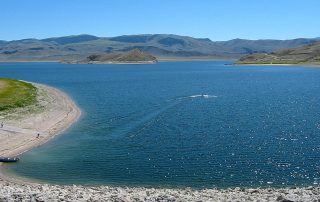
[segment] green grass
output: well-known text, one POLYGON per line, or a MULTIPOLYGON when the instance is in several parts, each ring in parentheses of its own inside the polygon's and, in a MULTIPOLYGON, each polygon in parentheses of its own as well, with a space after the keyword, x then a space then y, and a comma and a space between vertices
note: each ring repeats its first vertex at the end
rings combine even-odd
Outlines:
POLYGON ((0 78, 0 111, 3 111, 16 108, 23 107, 34 104, 37 102, 37 88, 32 85, 32 84, 12 79, 4 78, 0 78))

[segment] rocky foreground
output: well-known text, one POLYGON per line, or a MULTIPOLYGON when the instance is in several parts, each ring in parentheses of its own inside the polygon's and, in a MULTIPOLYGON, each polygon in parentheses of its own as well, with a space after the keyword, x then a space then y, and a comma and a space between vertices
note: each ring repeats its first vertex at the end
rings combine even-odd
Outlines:
POLYGON ((297 188, 287 189, 275 189, 271 188, 261 189, 243 189, 239 188, 218 190, 220 189, 205 189, 201 190, 187 189, 165 189, 143 188, 126 188, 103 186, 96 187, 76 186, 69 186, 30 184, 25 184, 9 182, 0 180, 0 201, 82 201, 149 201, 262 201, 280 201, 284 202, 295 201, 320 201, 320 187, 297 188))

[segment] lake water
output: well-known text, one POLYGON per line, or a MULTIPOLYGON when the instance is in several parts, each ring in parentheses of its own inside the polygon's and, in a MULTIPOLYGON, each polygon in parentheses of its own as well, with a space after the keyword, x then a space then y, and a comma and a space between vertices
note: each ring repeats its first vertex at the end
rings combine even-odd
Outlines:
POLYGON ((206 61, 204 62, 164 62, 153 65, 71 65, 55 63, 0 63, 0 76, 26 80, 50 85, 61 89, 67 93, 76 101, 83 112, 81 119, 63 134, 52 141, 21 156, 21 162, 8 166, 8 173, 49 183, 74 184, 171 187, 219 187, 298 186, 317 185, 320 180, 320 68, 266 66, 224 66, 231 61, 206 61))

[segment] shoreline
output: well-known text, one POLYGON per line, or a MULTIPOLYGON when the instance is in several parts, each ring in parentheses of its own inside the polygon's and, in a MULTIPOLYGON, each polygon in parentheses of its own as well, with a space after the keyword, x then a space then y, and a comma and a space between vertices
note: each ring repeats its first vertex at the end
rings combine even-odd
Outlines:
POLYGON ((173 58, 167 57, 159 57, 158 59, 157 57, 157 62, 150 61, 144 62, 146 61, 130 62, 112 62, 92 63, 79 63, 71 61, 72 62, 67 62, 63 60, 42 60, 44 61, 38 60, 3 60, 1 61, 0 59, 0 63, 53 63, 72 64, 153 64, 159 62, 178 62, 197 61, 216 61, 237 60, 237 58, 233 58, 205 57, 171 57, 173 58))
POLYGON ((135 62, 92 62, 88 63, 74 62, 61 62, 59 63, 65 64, 69 64, 74 65, 74 64, 91 65, 109 65, 107 64, 114 65, 127 65, 125 64, 132 65, 139 65, 152 64, 156 64, 159 62, 157 61, 139 61, 135 62))
POLYGON ((68 185, 53 185, 36 183, 14 182, 0 178, 0 200, 5 201, 89 201, 146 201, 210 201, 214 202, 219 201, 277 201, 281 202, 300 201, 318 201, 320 198, 320 187, 290 188, 241 188, 241 187, 221 189, 215 188, 202 189, 184 188, 156 188, 134 187, 100 186, 68 185))
POLYGON ((247 64, 243 64, 239 63, 241 64, 233 63, 235 64, 231 64, 229 65, 236 66, 295 66, 299 67, 297 66, 313 67, 320 67, 320 64, 253 64, 251 63, 247 64))
MULTIPOLYGON (((38 92, 38 101, 45 102, 43 111, 30 113, 32 114, 21 115, 17 114, 18 118, 10 120, 3 120, 3 117, 0 117, 0 120, 5 123, 2 129, 0 127, 0 141, 5 141, 6 145, 0 145, 0 156, 9 157, 17 156, 44 144, 48 142, 66 130, 80 118, 81 114, 81 110, 67 94, 56 88, 47 85, 24 81, 25 82, 30 83, 36 87, 38 92), (35 137, 38 132, 40 134, 40 138, 35 137), (39 91, 44 94, 39 97, 39 91), (38 120, 36 122, 32 119, 38 120)), ((0 181, 8 182, 23 185, 27 184, 31 185, 40 184, 39 182, 17 176, 6 175, 4 171, 4 163, 0 162, 0 181)), ((17 109, 20 110, 24 113, 25 108, 21 108, 17 109)))
POLYGON ((0 59, 0 63, 56 63, 61 61, 57 60, 43 60, 45 61, 37 60, 33 60, 35 61, 29 60, 31 61, 25 60, 3 60, 1 61, 0 59))
POLYGON ((4 127, 0 129, 0 133, 1 135, 0 140, 6 143, 0 146, 0 156, 10 157, 17 156, 43 144, 49 141, 56 136, 60 134, 68 128, 80 118, 81 111, 70 97, 65 93, 55 88, 43 84, 31 83, 43 94, 40 99, 43 104, 43 111, 32 113, 24 112, 23 109, 17 109, 23 111, 17 112, 16 118, 8 119, 1 117, 0 120, 4 122, 4 127), (37 134, 41 134, 38 139, 37 134))

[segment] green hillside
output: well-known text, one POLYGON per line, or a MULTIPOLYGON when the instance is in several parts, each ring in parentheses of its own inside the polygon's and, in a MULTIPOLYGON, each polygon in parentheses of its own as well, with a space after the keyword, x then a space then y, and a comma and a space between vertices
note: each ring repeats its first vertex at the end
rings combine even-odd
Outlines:
POLYGON ((22 107, 33 104, 37 102, 36 93, 37 89, 31 84, 21 81, 5 78, 0 78, 0 111, 3 111, 9 109, 20 107, 22 107))

